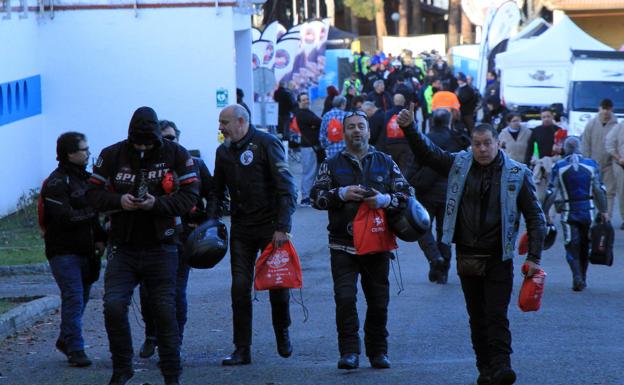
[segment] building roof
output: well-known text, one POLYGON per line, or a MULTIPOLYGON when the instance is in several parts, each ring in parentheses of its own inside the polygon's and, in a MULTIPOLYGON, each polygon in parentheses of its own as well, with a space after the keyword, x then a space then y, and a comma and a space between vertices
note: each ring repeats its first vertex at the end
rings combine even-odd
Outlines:
POLYGON ((551 10, 562 10, 566 11, 579 10, 601 10, 624 9, 624 0, 547 0, 545 3, 547 8, 551 10))

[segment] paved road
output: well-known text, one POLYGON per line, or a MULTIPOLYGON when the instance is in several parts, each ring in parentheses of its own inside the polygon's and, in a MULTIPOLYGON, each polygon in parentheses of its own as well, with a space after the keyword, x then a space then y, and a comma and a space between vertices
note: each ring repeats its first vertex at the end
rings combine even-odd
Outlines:
MULTIPOLYGON (((192 271, 189 287, 190 310, 183 350, 184 384, 290 385, 295 384, 383 384, 460 385, 472 383, 476 375, 463 299, 454 265, 447 286, 432 284, 426 280, 427 268, 424 257, 416 244, 401 244, 398 250, 405 290, 399 295, 397 282, 391 277, 391 300, 389 312, 389 354, 394 366, 390 370, 374 371, 364 359, 360 370, 347 373, 336 369, 337 348, 331 278, 326 240, 326 214, 307 208, 298 210, 295 217, 294 242, 301 255, 304 278, 303 298, 309 311, 309 319, 305 323, 301 308, 293 302, 291 309, 293 324, 291 330, 295 351, 290 359, 280 358, 276 353, 267 294, 261 292, 255 305, 253 364, 247 367, 227 368, 220 366, 221 358, 232 351, 229 290, 229 264, 225 261, 211 271, 192 271)), ((512 362, 519 376, 518 385, 624 385, 624 265, 619 251, 624 250, 623 233, 618 230, 616 263, 612 268, 591 266, 588 275, 588 288, 582 293, 571 292, 571 278, 560 241, 544 255, 543 265, 548 274, 546 292, 542 308, 538 313, 521 313, 515 303, 521 281, 517 273, 510 313, 514 352, 512 362)), ((0 343, 0 385, 63 385, 106 384, 112 372, 102 314, 102 281, 94 289, 86 312, 84 328, 88 354, 94 359, 94 366, 86 369, 68 368, 62 355, 53 349, 59 322, 58 314, 52 316, 29 331, 0 343)), ((50 276, 22 276, 1 279, 0 295, 21 294, 59 293, 50 276)), ((131 384, 163 384, 157 369, 157 359, 141 360, 137 358, 135 365, 137 372, 131 384)), ((136 351, 141 344, 143 330, 136 307, 130 314, 136 351)), ((363 315, 365 301, 360 295, 359 306, 363 315)))

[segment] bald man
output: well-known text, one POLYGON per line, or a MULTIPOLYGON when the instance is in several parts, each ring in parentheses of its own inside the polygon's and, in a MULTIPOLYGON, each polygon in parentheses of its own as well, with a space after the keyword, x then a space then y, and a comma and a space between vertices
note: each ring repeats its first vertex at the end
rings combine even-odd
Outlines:
POLYGON ((390 155, 394 161, 399 167, 404 176, 413 160, 413 155, 403 132, 396 122, 397 117, 400 111, 406 108, 406 99, 402 94, 398 93, 393 96, 393 107, 386 112, 383 130, 382 134, 377 141, 377 147, 382 151, 390 155))
MULTIPOLYGON (((230 105, 222 110, 219 116, 219 129, 226 140, 216 151, 213 191, 214 197, 209 208, 209 216, 220 217, 222 204, 226 200, 225 193, 227 188, 231 199, 231 226, 230 239, 231 273, 232 278, 231 291, 235 351, 221 362, 224 366, 251 364, 250 346, 252 341, 252 310, 251 289, 253 281, 256 256, 271 243, 278 247, 287 241, 292 222, 291 217, 295 210, 296 198, 296 187, 285 156, 285 151, 279 139, 273 135, 257 130, 249 124, 249 115, 241 105, 230 105)), ((278 352, 281 357, 288 357, 293 353, 288 330, 290 323, 288 289, 270 290, 273 327, 275 332, 278 352)))

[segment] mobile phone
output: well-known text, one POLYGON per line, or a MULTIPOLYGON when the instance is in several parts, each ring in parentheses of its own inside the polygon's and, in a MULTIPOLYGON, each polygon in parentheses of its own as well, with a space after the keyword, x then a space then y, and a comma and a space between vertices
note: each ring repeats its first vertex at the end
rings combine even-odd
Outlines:
POLYGON ((368 187, 364 187, 366 191, 365 191, 363 195, 367 198, 373 196, 375 196, 377 194, 372 188, 368 187))
POLYGON ((147 199, 144 197, 142 198, 131 198, 132 201, 136 203, 140 203, 145 201, 147 199))

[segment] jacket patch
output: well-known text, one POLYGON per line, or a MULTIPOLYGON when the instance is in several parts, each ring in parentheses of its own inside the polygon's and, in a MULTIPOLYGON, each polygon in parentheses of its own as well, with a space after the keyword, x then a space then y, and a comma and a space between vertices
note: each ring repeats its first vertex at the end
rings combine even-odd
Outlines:
POLYGON ((240 163, 246 166, 252 163, 254 158, 254 155, 252 151, 250 150, 245 150, 240 156, 240 163))

